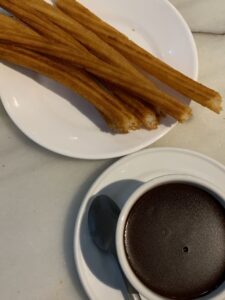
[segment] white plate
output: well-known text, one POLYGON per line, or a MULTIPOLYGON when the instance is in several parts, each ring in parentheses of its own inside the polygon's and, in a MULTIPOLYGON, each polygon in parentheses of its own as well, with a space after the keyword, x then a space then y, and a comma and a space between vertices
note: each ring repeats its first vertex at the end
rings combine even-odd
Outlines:
POLYGON ((219 163, 209 158, 198 153, 186 150, 171 148, 155 148, 153 149, 145 150, 122 159, 109 168, 97 179, 88 192, 80 209, 76 224, 74 238, 74 252, 77 269, 82 283, 90 299, 97 300, 103 300, 107 299, 114 300, 123 300, 123 296, 124 288, 121 277, 116 264, 111 256, 102 254, 93 243, 89 234, 87 223, 87 216, 90 205, 93 198, 96 194, 105 194, 113 198, 116 203, 122 208, 131 193, 142 184, 154 178, 165 175, 174 174, 192 175, 208 181, 212 183, 223 192, 225 192, 225 167, 219 163))
MULTIPOLYGON (((79 96, 57 83, 37 74, 22 69, 0 64, 0 93, 4 107, 15 124, 30 138, 37 143, 50 150, 70 157, 90 159, 102 159, 122 156, 139 150, 151 144, 167 133, 176 123, 168 117, 157 130, 151 132, 141 130, 125 135, 114 135, 108 132, 106 126, 96 110, 79 96)), ((193 78, 197 80, 198 64, 196 47, 191 33, 187 25, 181 16, 167 0, 82 0, 81 2, 100 16, 126 34, 137 43, 149 50, 166 62, 193 78)))

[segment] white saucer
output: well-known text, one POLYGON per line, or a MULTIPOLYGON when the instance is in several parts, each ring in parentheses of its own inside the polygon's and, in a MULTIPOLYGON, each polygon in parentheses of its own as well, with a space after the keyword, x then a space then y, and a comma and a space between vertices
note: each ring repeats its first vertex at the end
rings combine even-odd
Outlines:
MULTIPOLYGON (((151 144, 171 130, 176 123, 172 118, 166 118, 157 130, 151 131, 141 130, 125 135, 118 134, 114 135, 109 132, 107 127, 95 109, 83 99, 59 84, 35 73, 19 68, 12 67, 0 63, 0 94, 4 107, 15 124, 31 139, 42 146, 52 151, 75 158, 94 159, 102 159, 123 156, 139 150, 151 144)), ((133 40, 171 65, 193 78, 197 80, 198 66, 197 53, 195 43, 189 28, 181 16, 167 0, 80 0, 83 4, 123 32, 133 40)), ((191 101, 180 97, 180 98, 188 103, 191 101)))
POLYGON ((93 198, 97 194, 105 194, 113 198, 116 203, 122 208, 131 193, 144 182, 163 175, 174 174, 179 174, 192 175, 204 179, 218 187, 221 191, 225 192, 225 167, 219 163, 205 156, 198 153, 186 150, 173 148, 155 148, 153 149, 145 150, 122 159, 110 167, 97 179, 88 192, 81 207, 76 223, 74 239, 74 250, 76 265, 81 281, 90 299, 97 300, 103 300, 107 299, 114 300, 120 300, 125 299, 123 296, 124 288, 122 284, 122 280, 116 264, 111 256, 102 254, 93 243, 89 234, 87 223, 87 215, 90 204, 93 198))

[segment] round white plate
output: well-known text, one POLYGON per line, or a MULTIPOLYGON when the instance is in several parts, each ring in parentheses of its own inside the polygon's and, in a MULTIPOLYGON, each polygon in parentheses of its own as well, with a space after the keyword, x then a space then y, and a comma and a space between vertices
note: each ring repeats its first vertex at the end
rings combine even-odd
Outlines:
MULTIPOLYGON (((157 130, 151 131, 141 130, 124 135, 110 133, 97 111, 83 99, 61 85, 35 73, 16 67, 0 64, 0 95, 4 106, 7 112, 16 125, 30 138, 37 143, 50 150, 71 157, 89 159, 103 159, 122 156, 139 150, 151 144, 164 135, 177 123, 170 118, 166 118, 157 130)), ((187 25, 181 16, 171 4, 166 0, 81 0, 83 4, 123 32, 133 40, 169 64, 180 70, 192 78, 197 79, 198 67, 197 50, 192 35, 187 25)), ((190 102, 186 99, 180 97, 183 101, 190 102)))
POLYGON ((207 157, 195 152, 173 148, 155 148, 153 149, 145 150, 122 159, 115 163, 102 174, 91 187, 86 196, 80 209, 76 224, 74 238, 74 252, 77 269, 82 283, 90 299, 97 300, 103 300, 107 299, 114 300, 119 300, 126 299, 122 296, 125 292, 120 273, 114 259, 109 255, 102 254, 93 243, 89 234, 87 223, 88 210, 95 195, 100 194, 105 194, 113 198, 116 203, 122 208, 131 193, 135 191, 142 184, 154 178, 165 175, 174 174, 192 175, 208 181, 212 183, 225 193, 225 167, 219 163, 207 157))

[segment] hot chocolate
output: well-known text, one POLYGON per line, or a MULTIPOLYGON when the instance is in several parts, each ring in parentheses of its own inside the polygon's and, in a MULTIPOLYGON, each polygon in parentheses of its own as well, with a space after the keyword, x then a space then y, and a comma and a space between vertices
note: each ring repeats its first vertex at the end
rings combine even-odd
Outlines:
POLYGON ((169 183, 154 188, 143 195, 135 204, 131 210, 126 223, 124 235, 124 241, 127 258, 131 267, 138 278, 150 289, 158 294, 168 298, 177 299, 193 299, 210 292, 221 284, 224 279, 225 273, 225 212, 223 207, 213 195, 199 187, 190 184, 180 183, 169 183))

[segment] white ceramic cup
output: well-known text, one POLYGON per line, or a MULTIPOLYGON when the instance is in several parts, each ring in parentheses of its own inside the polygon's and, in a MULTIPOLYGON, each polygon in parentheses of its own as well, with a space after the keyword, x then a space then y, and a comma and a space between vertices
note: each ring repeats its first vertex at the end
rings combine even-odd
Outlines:
MULTIPOLYGON (((144 194, 148 191, 158 186, 169 183, 188 183, 199 187, 206 190, 219 200, 221 204, 225 207, 225 194, 217 187, 207 181, 194 176, 186 175, 165 175, 154 179, 144 184, 133 193, 129 198, 122 209, 118 222, 117 226, 116 235, 116 246, 119 262, 125 275, 138 292, 142 295, 147 299, 152 300, 161 300, 166 298, 159 295, 154 292, 144 285, 132 270, 128 261, 127 258, 124 245, 124 232, 126 223, 129 213, 134 205, 140 198, 144 194)), ((211 293, 197 299, 206 300, 204 299, 225 300, 225 281, 220 286, 211 293)))

